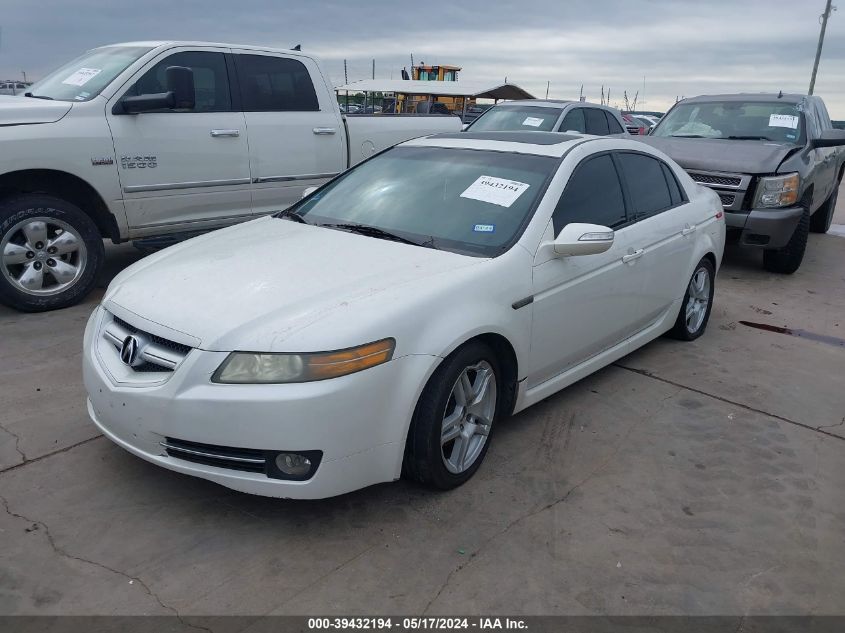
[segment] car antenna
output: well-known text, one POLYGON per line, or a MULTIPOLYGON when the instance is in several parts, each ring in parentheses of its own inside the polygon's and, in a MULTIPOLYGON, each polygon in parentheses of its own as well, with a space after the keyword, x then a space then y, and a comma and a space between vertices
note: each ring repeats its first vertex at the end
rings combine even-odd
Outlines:
POLYGON ((779 99, 783 97, 783 93, 782 90, 780 90, 777 98, 779 99))
POLYGON ((298 44, 291 49, 292 50, 297 51, 301 51, 301 44, 298 44))

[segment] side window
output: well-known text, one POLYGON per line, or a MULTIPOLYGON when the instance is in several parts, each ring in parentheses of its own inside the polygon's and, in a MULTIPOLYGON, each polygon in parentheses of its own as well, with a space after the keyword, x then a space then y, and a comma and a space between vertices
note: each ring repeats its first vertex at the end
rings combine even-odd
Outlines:
POLYGON ((173 66, 189 67, 193 70, 196 102, 193 112, 218 112, 231 110, 231 99, 225 58, 223 53, 198 51, 187 51, 173 54, 158 63, 144 74, 128 91, 129 95, 153 94, 166 92, 166 68, 173 66))
POLYGON ((604 136, 609 134, 608 121, 603 110, 595 108, 585 108, 584 112, 586 120, 586 130, 588 134, 604 136))
POLYGON ((609 134, 620 134, 624 132, 623 128, 621 126, 614 115, 608 111, 604 111, 607 119, 608 124, 609 134))
POLYGON ((267 111, 319 111, 319 106, 315 90, 307 68, 299 61, 294 59, 260 55, 237 54, 235 57, 241 90, 243 110, 248 112, 267 111))
POLYGON ((618 157, 634 210, 637 221, 661 212, 673 206, 672 198, 662 166, 662 162, 655 158, 642 154, 619 152, 618 157))
POLYGON ((573 131, 585 133, 586 129, 583 108, 578 107, 570 110, 565 116, 559 128, 559 132, 573 131))
POLYGON ((585 160, 574 171, 553 213, 553 221, 555 236, 567 224, 575 222, 592 223, 615 228, 625 223, 627 219, 622 188, 613 160, 609 153, 585 160))
POLYGON ((670 168, 664 163, 660 163, 669 188, 673 207, 687 201, 674 174, 670 168))

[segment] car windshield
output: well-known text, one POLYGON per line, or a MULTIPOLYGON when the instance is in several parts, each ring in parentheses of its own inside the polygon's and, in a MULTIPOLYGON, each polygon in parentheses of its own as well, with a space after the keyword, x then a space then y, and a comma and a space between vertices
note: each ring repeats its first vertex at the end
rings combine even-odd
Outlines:
POLYGON ((361 225, 383 231, 424 246, 475 256, 494 257, 506 251, 521 235, 558 164, 558 158, 481 150, 428 147, 397 147, 366 161, 328 184, 292 209, 312 224, 361 225))
POLYGON ((500 106, 490 108, 470 126, 473 132, 488 131, 552 131, 562 111, 558 108, 533 106, 500 106))
POLYGON ((676 106, 662 118, 659 125, 653 130, 652 135, 659 137, 682 137, 749 140, 764 140, 788 143, 799 143, 803 134, 803 119, 799 104, 779 102, 739 101, 724 101, 681 104, 676 106))
POLYGON ((151 47, 131 46, 112 46, 95 49, 60 68, 34 84, 28 90, 33 96, 63 101, 89 101, 99 94, 111 81, 138 59, 152 49, 151 47))

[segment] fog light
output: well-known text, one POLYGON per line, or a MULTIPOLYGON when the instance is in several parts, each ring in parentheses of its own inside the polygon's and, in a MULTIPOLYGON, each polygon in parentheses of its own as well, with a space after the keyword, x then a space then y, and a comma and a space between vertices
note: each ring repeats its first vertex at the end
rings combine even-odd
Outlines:
POLYGON ((293 477, 303 477, 309 474, 312 468, 312 463, 310 459, 303 455, 295 453, 279 453, 276 457, 275 462, 278 469, 286 475, 293 477))

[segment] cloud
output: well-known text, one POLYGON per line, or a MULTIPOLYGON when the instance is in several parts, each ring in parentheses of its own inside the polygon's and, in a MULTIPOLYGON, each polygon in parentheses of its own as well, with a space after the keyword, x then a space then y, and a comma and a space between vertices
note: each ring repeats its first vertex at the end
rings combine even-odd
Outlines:
MULTIPOLYGON (((610 87, 613 97, 644 90, 646 108, 664 109, 679 96, 722 92, 807 91, 824 0, 749 0, 742 2, 723 0, 566 0, 490 0, 483 2, 433 0, 417 5, 393 2, 314 0, 241 1, 217 0, 171 2, 152 0, 142 3, 95 0, 5 0, 1 16, 0 76, 41 75, 90 47, 119 41, 158 39, 192 39, 263 44, 285 47, 300 43, 306 51, 320 55, 334 84, 344 83, 343 59, 347 60, 349 81, 370 77, 374 58, 377 78, 398 78, 400 69, 414 60, 463 66, 462 79, 496 82, 505 78, 542 97, 550 81, 550 97, 577 97, 581 84, 589 98, 597 99, 602 86, 610 87)), ((829 24, 816 92, 825 98, 833 115, 845 119, 845 14, 834 13, 829 24)))

